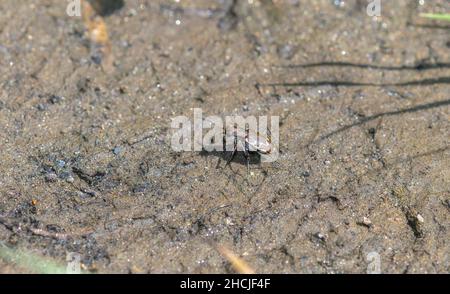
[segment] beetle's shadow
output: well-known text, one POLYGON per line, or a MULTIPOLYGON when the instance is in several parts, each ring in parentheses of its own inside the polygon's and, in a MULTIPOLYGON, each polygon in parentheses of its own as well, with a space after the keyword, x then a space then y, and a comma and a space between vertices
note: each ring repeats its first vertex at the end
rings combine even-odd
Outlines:
MULTIPOLYGON (((232 151, 210 151, 202 150, 200 153, 201 156, 206 158, 215 157, 219 159, 216 165, 216 168, 224 167, 232 155, 232 151)), ((234 157, 229 163, 236 163, 247 166, 247 159, 246 159, 243 151, 237 151, 234 157)), ((249 165, 261 165, 261 157, 258 153, 254 152, 249 152, 249 165)))

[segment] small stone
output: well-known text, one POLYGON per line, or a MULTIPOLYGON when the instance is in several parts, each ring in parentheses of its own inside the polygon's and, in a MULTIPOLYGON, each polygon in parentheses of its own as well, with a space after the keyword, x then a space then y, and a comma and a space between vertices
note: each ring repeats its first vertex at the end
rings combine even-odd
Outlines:
POLYGON ((369 218, 365 217, 364 216, 363 221, 362 223, 367 226, 369 227, 372 226, 372 222, 369 218))
POLYGON ((143 183, 145 184, 139 184, 132 188, 132 192, 135 193, 143 193, 151 186, 147 183, 143 183))
POLYGON ((333 3, 336 7, 341 8, 345 5, 345 1, 341 0, 334 0, 333 3))
POLYGON ((80 192, 79 196, 81 196, 83 198, 92 197, 96 197, 97 195, 97 193, 95 191, 87 189, 82 189, 80 192))
POLYGON ((64 98, 60 96, 56 95, 50 95, 49 99, 47 100, 52 104, 56 104, 61 102, 64 98))
POLYGON ((56 182, 58 178, 58 176, 54 173, 49 173, 45 175, 45 180, 48 182, 56 182))
POLYGON ((369 218, 365 217, 363 217, 362 221, 357 222, 358 225, 366 226, 367 228, 371 228, 373 224, 372 225, 372 221, 369 218))
POLYGON ((419 214, 418 213, 416 217, 417 219, 420 223, 424 223, 425 219, 424 221, 424 218, 419 214))
POLYGON ((98 53, 96 53, 91 56, 91 60, 94 64, 99 65, 102 63, 102 55, 98 53))
POLYGON ((225 219, 226 225, 234 225, 233 221, 229 218, 227 218, 225 219))
POLYGON ((323 234, 319 232, 314 235, 314 236, 321 241, 324 242, 326 241, 326 236, 323 234))
POLYGON ((61 160, 58 160, 57 163, 58 167, 62 168, 66 165, 65 161, 61 160))
POLYGON ((115 155, 119 155, 122 151, 122 148, 120 146, 116 146, 113 150, 113 152, 115 155))
POLYGON ((45 104, 40 103, 36 105, 36 108, 40 111, 44 111, 48 109, 46 108, 48 108, 46 104, 45 104))
POLYGON ((286 44, 284 45, 278 46, 277 51, 277 53, 279 57, 287 60, 292 59, 296 52, 296 50, 292 45, 286 44))

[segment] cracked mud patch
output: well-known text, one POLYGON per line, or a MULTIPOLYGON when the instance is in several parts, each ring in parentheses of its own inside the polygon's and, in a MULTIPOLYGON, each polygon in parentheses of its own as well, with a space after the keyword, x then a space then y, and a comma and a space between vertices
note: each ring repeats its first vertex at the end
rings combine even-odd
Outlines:
MULTIPOLYGON (((211 244, 224 245, 260 273, 365 273, 371 251, 380 254, 382 273, 448 273, 450 269, 449 245, 450 161, 450 25, 421 19, 417 16, 424 11, 450 12, 447 0, 421 6, 408 1, 386 1, 381 18, 374 20, 365 14, 365 1, 351 0, 336 6, 333 1, 250 1, 112 1, 118 5, 102 11, 111 44, 112 71, 106 71, 93 53, 82 19, 65 15, 65 1, 0 1, 0 243, 11 248, 29 251, 64 263, 69 252, 79 252, 85 270, 103 273, 224 273, 234 271, 211 244), (222 154, 176 153, 170 148, 170 121, 177 115, 193 116, 192 108, 202 108, 204 115, 280 115, 280 158, 274 163, 261 163, 253 157, 248 176, 244 158, 238 155, 227 167, 222 154)), ((28 270, 0 259, 0 272, 20 272, 28 270)))

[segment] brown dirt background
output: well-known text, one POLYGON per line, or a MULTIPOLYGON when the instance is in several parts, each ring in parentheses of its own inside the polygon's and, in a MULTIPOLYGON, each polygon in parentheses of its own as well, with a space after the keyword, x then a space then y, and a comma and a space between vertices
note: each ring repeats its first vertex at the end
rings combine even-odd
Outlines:
MULTIPOLYGON (((107 73, 92 61, 82 19, 66 16, 66 1, 1 0, 0 5, 0 243, 14 249, 23 249, 64 263, 68 252, 80 252, 84 268, 95 273, 233 273, 229 264, 210 244, 224 244, 260 273, 365 273, 368 265, 366 257, 369 252, 380 253, 382 273, 450 273, 449 243, 450 181, 450 24, 419 19, 419 12, 450 12, 449 1, 428 1, 422 6, 415 1, 383 1, 382 17, 375 20, 365 14, 366 0, 274 1, 239 1, 227 12, 230 1, 150 1, 126 0, 123 8, 106 17, 114 58, 114 72, 107 73), (193 107, 202 108, 205 115, 280 115, 280 159, 273 164, 252 164, 248 178, 244 159, 238 156, 229 167, 215 169, 219 156, 200 153, 174 153, 170 147, 170 119, 179 114, 191 117, 193 107), (37 229, 70 236, 64 239, 35 234, 37 229), (363 225, 364 218, 371 220, 371 225, 363 225)), ((28 272, 22 267, 0 260, 0 272, 28 272)))

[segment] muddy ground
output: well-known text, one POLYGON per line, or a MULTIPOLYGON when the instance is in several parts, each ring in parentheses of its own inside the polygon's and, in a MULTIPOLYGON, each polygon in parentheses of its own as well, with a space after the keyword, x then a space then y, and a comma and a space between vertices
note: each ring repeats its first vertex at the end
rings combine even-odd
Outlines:
MULTIPOLYGON (((382 273, 450 273, 449 241, 450 181, 450 24, 419 19, 420 12, 450 12, 449 1, 383 1, 381 18, 374 19, 366 14, 366 0, 333 1, 267 0, 239 1, 167 1, 125 0, 125 6, 105 16, 112 45, 113 71, 105 71, 92 54, 82 18, 66 16, 66 1, 1 0, 0 7, 0 244, 65 263, 67 252, 80 252, 83 270, 102 273, 234 273, 229 263, 214 249, 214 244, 225 245, 259 273, 365 273, 371 251, 380 255, 382 273), (193 116, 192 108, 202 108, 204 115, 280 115, 280 158, 274 163, 260 163, 253 157, 249 175, 241 154, 226 168, 221 155, 195 152, 175 153, 170 146, 170 120, 177 115, 193 116)), ((2 259, 0 272, 29 272, 27 268, 2 259)))

